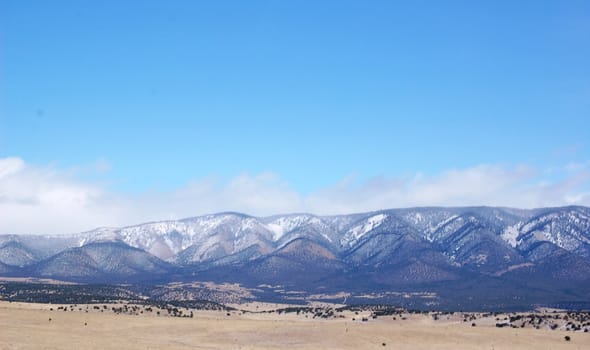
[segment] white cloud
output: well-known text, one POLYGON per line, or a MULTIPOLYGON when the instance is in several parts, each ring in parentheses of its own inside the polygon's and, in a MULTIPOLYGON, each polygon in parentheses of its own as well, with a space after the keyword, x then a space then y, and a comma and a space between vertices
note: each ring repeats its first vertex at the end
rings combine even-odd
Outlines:
POLYGON ((24 161, 19 158, 13 157, 8 158, 0 159, 0 180, 13 174, 18 172, 23 169, 24 165, 24 161))
POLYGON ((66 232, 74 228, 85 227, 85 222, 94 224, 101 220, 110 220, 110 214, 100 210, 96 211, 97 202, 104 196, 104 190, 98 186, 81 182, 72 177, 65 172, 56 170, 50 167, 44 168, 29 166, 22 160, 18 158, 6 158, 0 160, 0 233, 49 233, 66 232))
POLYGON ((538 183, 538 173, 531 168, 523 165, 514 167, 509 167, 498 165, 481 165, 469 168, 450 170, 434 176, 426 176, 418 174, 410 178, 376 178, 366 182, 357 187, 339 186, 316 193, 311 201, 317 212, 325 211, 331 203, 336 203, 338 212, 375 210, 383 208, 421 206, 476 206, 483 205, 527 208, 576 204, 589 205, 588 196, 584 197, 580 189, 589 183, 588 174, 578 173, 560 181, 544 183, 538 183))
MULTIPOLYGON (((559 180, 543 179, 543 173, 527 166, 482 165, 461 169, 453 169, 431 176, 418 173, 408 177, 376 177, 360 182, 349 176, 333 186, 302 196, 276 174, 266 173, 255 175, 244 173, 226 182, 210 177, 192 181, 185 186, 169 192, 149 192, 138 195, 125 195, 112 192, 102 184, 80 180, 71 169, 60 170, 53 167, 39 167, 28 165, 20 158, 6 158, 0 161, 0 233, 63 233, 76 232, 102 226, 123 226, 148 221, 179 218, 224 211, 236 211, 254 215, 268 215, 292 212, 309 212, 319 214, 336 214, 369 211, 386 208, 417 206, 450 206, 481 205, 504 206, 525 208, 576 204, 590 205, 590 173, 587 166, 575 167, 564 165, 564 176, 559 180)), ((109 171, 108 161, 100 160, 95 168, 97 172, 109 171)))

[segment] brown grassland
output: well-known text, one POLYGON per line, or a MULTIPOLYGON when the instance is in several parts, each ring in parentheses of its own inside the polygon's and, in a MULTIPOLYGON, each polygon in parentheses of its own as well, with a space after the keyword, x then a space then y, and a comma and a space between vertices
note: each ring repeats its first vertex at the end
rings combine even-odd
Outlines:
POLYGON ((491 323, 480 322, 476 327, 452 317, 436 321, 427 315, 407 315, 404 320, 381 317, 364 322, 360 321, 362 314, 356 315, 351 311, 339 318, 329 319, 313 319, 307 316, 293 314, 228 312, 222 311, 195 311, 193 318, 169 317, 153 313, 133 315, 99 311, 85 305, 76 305, 73 311, 58 311, 55 305, 0 302, 0 349, 338 349, 547 349, 590 349, 590 333, 528 328, 497 328, 491 323), (569 336, 572 340, 566 341, 565 336, 569 336))

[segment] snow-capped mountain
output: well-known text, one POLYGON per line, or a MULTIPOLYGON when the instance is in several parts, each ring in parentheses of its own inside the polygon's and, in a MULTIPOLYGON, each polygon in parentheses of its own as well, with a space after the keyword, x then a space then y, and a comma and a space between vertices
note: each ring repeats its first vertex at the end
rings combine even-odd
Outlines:
POLYGON ((570 252, 588 257, 590 241, 590 209, 582 207, 528 210, 480 207, 476 208, 425 208, 386 210, 372 213, 325 217, 303 214, 296 214, 259 218, 236 213, 224 213, 172 221, 155 222, 120 228, 101 228, 69 236, 0 235, 0 261, 9 265, 24 266, 52 255, 66 248, 80 247, 95 242, 120 242, 145 251, 163 260, 174 262, 182 255, 182 263, 195 263, 217 259, 240 252, 254 246, 258 246, 261 254, 267 254, 298 238, 316 240, 338 252, 349 250, 378 234, 411 234, 416 238, 431 243, 454 258, 465 246, 487 239, 506 248, 512 248, 516 251, 529 251, 535 244, 546 242, 570 252))
POLYGON ((86 232, 79 235, 80 245, 94 241, 109 241, 116 240, 121 241, 131 246, 142 249, 164 260, 174 261, 182 253, 184 263, 197 262, 220 258, 224 256, 234 254, 255 244, 265 245, 272 240, 273 233, 263 224, 254 218, 239 214, 228 213, 174 221, 151 223, 114 230, 110 229, 86 232))
POLYGON ((120 228, 101 228, 72 235, 50 236, 0 235, 0 275, 52 276, 56 278, 109 280, 109 276, 119 280, 129 277, 195 279, 224 279, 246 283, 276 283, 327 288, 331 286, 346 288, 350 285, 385 288, 484 278, 488 281, 513 281, 524 278, 544 279, 546 275, 554 279, 565 278, 569 281, 590 282, 590 209, 583 207, 548 208, 529 210, 486 207, 467 207, 463 208, 415 208, 383 210, 369 213, 335 216, 319 216, 308 214, 293 214, 259 218, 237 213, 222 213, 172 221, 155 222, 120 228))

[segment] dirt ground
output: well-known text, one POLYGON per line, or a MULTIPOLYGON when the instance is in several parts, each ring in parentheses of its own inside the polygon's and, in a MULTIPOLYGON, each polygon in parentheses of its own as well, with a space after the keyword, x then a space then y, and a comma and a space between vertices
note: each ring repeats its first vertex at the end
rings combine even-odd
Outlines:
POLYGON ((218 311, 197 311, 193 318, 162 317, 154 315, 130 315, 101 312, 70 311, 57 311, 55 305, 0 302, 0 349, 324 349, 536 349, 590 349, 590 333, 528 329, 498 328, 491 326, 480 326, 474 327, 459 321, 434 321, 426 315, 415 315, 403 321, 393 321, 389 319, 372 319, 367 322, 352 321, 350 315, 345 318, 321 320, 294 315, 229 313, 218 311), (571 341, 565 341, 564 336, 571 336, 571 341))

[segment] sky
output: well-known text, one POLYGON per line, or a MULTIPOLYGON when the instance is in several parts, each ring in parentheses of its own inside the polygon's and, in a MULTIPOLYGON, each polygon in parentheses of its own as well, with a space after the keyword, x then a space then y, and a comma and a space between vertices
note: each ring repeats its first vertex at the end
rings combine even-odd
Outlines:
POLYGON ((525 208, 590 204, 590 1, 331 1, 42 1, 0 0, 0 233, 71 233, 103 226, 118 226, 234 210, 258 216, 295 212, 331 215, 400 207, 488 205, 525 208))

